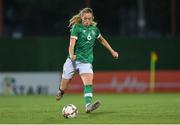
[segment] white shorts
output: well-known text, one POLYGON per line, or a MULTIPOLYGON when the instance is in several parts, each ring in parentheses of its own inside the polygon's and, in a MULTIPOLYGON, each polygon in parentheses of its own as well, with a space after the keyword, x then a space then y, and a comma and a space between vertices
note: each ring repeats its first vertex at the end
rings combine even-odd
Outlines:
POLYGON ((66 61, 64 64, 63 68, 63 72, 62 77, 66 79, 71 79, 76 72, 79 72, 79 74, 87 73, 91 73, 93 74, 92 64, 88 63, 84 63, 77 61, 72 62, 68 57, 66 61))

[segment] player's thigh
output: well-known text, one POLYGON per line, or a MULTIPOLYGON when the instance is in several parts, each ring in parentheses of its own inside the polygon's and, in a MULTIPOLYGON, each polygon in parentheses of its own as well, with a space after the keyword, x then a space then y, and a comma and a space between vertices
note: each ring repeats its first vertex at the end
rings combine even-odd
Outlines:
POLYGON ((92 64, 88 63, 78 63, 77 66, 78 71, 79 69, 79 73, 84 84, 84 85, 88 85, 93 83, 93 73, 92 64))
POLYGON ((75 68, 72 61, 68 58, 64 64, 63 69, 62 79, 65 79, 65 81, 72 79, 73 75, 74 77, 75 72, 75 68))
POLYGON ((84 73, 80 74, 80 75, 84 85, 92 85, 93 83, 93 73, 84 73))

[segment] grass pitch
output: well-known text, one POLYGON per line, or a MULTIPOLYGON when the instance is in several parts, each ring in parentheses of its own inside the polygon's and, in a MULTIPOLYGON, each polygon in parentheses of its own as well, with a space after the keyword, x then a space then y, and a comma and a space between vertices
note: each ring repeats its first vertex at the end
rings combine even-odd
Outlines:
POLYGON ((88 123, 88 124, 97 123, 97 124, 104 123, 110 124, 112 123, 117 124, 136 123, 140 124, 142 123, 146 124, 151 123, 180 123, 180 94, 95 94, 94 100, 99 98, 102 102, 102 106, 91 114, 86 114, 84 107, 84 100, 83 95, 73 95, 67 94, 69 95, 64 95, 63 99, 59 102, 55 101, 54 96, 0 96, 0 123, 15 123, 19 124, 21 123, 25 124, 34 123, 46 123, 51 124, 55 123, 59 124, 88 123), (72 119, 66 119, 62 116, 61 111, 63 106, 72 103, 78 107, 79 113, 76 118, 72 119))

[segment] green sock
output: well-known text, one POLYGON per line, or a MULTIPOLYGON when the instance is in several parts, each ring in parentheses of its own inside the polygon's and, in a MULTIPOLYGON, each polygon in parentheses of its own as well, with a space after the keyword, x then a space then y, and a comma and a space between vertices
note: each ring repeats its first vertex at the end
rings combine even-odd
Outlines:
POLYGON ((85 85, 84 88, 84 94, 86 106, 88 106, 86 105, 92 103, 92 99, 93 93, 92 94, 93 88, 92 90, 92 85, 85 85))

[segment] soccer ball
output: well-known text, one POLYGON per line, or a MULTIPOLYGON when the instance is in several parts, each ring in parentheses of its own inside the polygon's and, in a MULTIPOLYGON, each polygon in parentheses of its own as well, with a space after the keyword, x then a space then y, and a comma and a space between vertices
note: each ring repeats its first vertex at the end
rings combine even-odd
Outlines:
POLYGON ((62 115, 66 118, 75 118, 77 116, 78 112, 78 110, 76 106, 72 104, 67 104, 69 105, 65 105, 62 110, 62 115))

